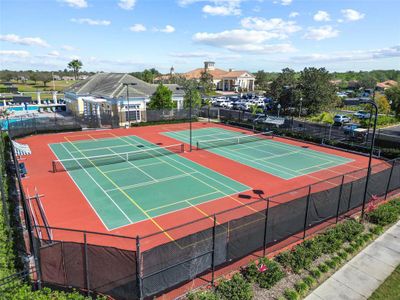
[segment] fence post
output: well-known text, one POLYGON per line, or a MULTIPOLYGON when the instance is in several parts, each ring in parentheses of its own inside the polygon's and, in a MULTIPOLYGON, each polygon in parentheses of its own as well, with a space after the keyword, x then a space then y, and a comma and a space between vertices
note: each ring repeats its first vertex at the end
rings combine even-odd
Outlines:
POLYGON ((303 240, 304 240, 306 236, 307 222, 308 216, 309 204, 311 196, 311 185, 309 185, 308 192, 306 207, 305 218, 304 223, 303 236, 303 240))
POLYGON ((212 271, 211 278, 211 282, 212 286, 214 286, 215 272, 215 251, 216 233, 216 216, 214 213, 214 221, 212 233, 212 250, 211 265, 212 271))
POLYGON ((336 214, 336 223, 338 223, 339 213, 341 201, 341 199, 343 188, 344 180, 345 176, 343 174, 342 176, 341 184, 340 188, 338 202, 336 214))
POLYGON ((263 246, 263 257, 265 257, 266 253, 267 235, 267 229, 268 217, 270 202, 270 198, 267 198, 267 207, 265 213, 265 220, 264 229, 263 246))
POLYGON ((85 231, 84 234, 84 250, 85 268, 85 274, 86 284, 87 294, 90 298, 90 288, 89 271, 88 253, 87 246, 87 235, 85 231))
POLYGON ((138 235, 136 238, 136 272, 137 282, 138 294, 138 298, 141 300, 143 299, 142 285, 141 270, 141 263, 140 242, 140 238, 138 235))
POLYGON ((350 209, 350 207, 352 195, 353 186, 353 182, 352 180, 350 187, 349 197, 348 202, 347 213, 350 209))
POLYGON ((392 175, 396 160, 393 160, 393 161, 389 177, 388 182, 386 187, 385 198, 384 197, 385 201, 387 199, 387 195, 390 187, 390 183, 391 181, 392 175))

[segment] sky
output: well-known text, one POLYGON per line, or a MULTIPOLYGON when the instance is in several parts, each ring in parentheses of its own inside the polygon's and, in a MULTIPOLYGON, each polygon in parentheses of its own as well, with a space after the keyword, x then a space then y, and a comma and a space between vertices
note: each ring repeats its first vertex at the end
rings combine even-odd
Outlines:
POLYGON ((84 71, 131 72, 153 67, 166 74, 172 65, 179 74, 202 66, 205 60, 215 61, 217 68, 256 71, 276 72, 286 67, 298 70, 308 67, 325 67, 331 71, 386 69, 400 69, 400 0, 0 0, 0 69, 23 70, 63 70, 72 59, 81 59, 84 71))

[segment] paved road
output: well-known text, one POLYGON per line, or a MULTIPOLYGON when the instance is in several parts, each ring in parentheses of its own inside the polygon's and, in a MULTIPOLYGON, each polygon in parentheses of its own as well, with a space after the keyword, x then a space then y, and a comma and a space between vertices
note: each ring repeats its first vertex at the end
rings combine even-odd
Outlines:
POLYGON ((400 136, 400 125, 395 125, 397 126, 393 126, 379 130, 382 131, 380 132, 391 135, 400 136))

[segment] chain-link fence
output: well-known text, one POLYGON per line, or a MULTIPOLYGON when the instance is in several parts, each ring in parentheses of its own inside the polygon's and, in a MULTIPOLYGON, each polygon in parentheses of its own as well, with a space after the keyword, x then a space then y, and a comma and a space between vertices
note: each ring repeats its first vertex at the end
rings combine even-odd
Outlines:
POLYGON ((369 202, 375 195, 383 197, 400 188, 400 160, 385 161, 373 166, 365 198, 367 170, 363 169, 326 179, 316 183, 276 195, 264 195, 262 191, 257 192, 253 199, 233 208, 184 224, 145 236, 132 237, 60 228, 45 227, 35 223, 29 211, 18 171, 18 163, 13 149, 12 149, 22 204, 24 208, 30 241, 30 251, 33 255, 37 272, 34 279, 39 283, 52 286, 77 288, 88 293, 103 293, 118 299, 140 299, 155 296, 209 272, 213 283, 215 269, 226 265, 259 250, 265 251, 269 247, 286 240, 294 241, 304 239, 310 230, 337 222, 343 217, 360 209, 364 201, 369 202), (49 240, 42 232, 51 230, 53 239, 49 240), (166 243, 162 243, 166 236, 170 241, 166 243))
MULTIPOLYGON (((359 210, 364 200, 367 169, 361 169, 277 195, 261 196, 253 201, 228 210, 152 234, 137 238, 58 228, 51 228, 55 237, 53 241, 35 239, 40 243, 39 258, 42 283, 60 286, 67 286, 110 295, 117 299, 139 299, 154 296, 208 272, 214 273, 215 269, 253 253, 290 238, 296 240, 305 239, 308 231, 322 224, 328 225, 336 222, 347 214, 359 210), (57 231, 65 231, 64 240, 57 240, 57 231), (167 235, 170 242, 159 244, 167 235), (126 247, 117 247, 112 245, 121 245, 121 240, 126 247)), ((400 160, 386 161, 372 167, 366 200, 367 204, 375 195, 384 197, 389 193, 400 188, 400 160)), ((36 230, 45 228, 36 224, 36 230)))

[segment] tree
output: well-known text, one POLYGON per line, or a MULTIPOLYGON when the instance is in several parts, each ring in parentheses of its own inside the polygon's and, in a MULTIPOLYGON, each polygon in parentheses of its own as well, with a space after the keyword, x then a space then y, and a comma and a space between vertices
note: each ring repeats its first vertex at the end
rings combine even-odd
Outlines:
POLYGON ((370 89, 375 87, 377 82, 375 78, 369 74, 365 74, 360 78, 359 82, 360 86, 367 89, 370 89))
POLYGON ((32 72, 29 72, 28 76, 30 80, 34 81, 35 84, 35 86, 38 80, 38 74, 36 72, 30 71, 32 72))
POLYGON ((3 71, 2 70, 1 76, 1 80, 7 82, 11 81, 14 77, 13 73, 7 70, 3 71))
POLYGON ((336 94, 334 85, 330 82, 331 76, 328 71, 324 68, 316 68, 312 67, 310 68, 306 68, 300 72, 299 85, 300 90, 303 98, 303 105, 307 110, 307 114, 315 114, 336 106, 339 100, 336 94))
POLYGON ((277 73, 268 73, 263 70, 259 70, 254 74, 256 78, 255 81, 255 85, 256 85, 258 89, 260 89, 264 91, 267 91, 269 87, 269 84, 277 78, 277 73))
POLYGON ((52 74, 49 72, 40 72, 39 74, 38 72, 37 80, 42 81, 43 81, 43 85, 46 87, 48 82, 50 82, 53 78, 52 79, 52 74))
POLYGON ((212 74, 206 71, 202 71, 201 73, 200 80, 200 84, 205 94, 209 94, 212 93, 215 87, 214 85, 213 78, 212 74))
POLYGON ((400 116, 400 84, 397 84, 385 90, 385 95, 387 98, 390 104, 392 109, 395 113, 396 116, 400 116))
POLYGON ((79 71, 82 67, 83 65, 81 61, 77 59, 75 59, 68 63, 68 68, 72 70, 74 74, 75 80, 79 79, 78 78, 78 75, 79 71))
POLYGON ((172 100, 172 91, 167 87, 160 83, 157 88, 153 95, 151 97, 150 101, 148 105, 150 109, 171 109, 175 106, 172 100))
POLYGON ((296 89, 297 85, 296 74, 294 70, 285 67, 277 77, 271 84, 267 94, 273 98, 273 100, 278 102, 281 106, 283 111, 285 111, 291 106, 293 106, 296 101, 296 89))
POLYGON ((184 101, 184 105, 185 109, 190 107, 190 103, 192 103, 192 108, 200 108, 202 103, 202 100, 201 95, 199 91, 199 86, 197 81, 192 79, 193 80, 186 80, 183 84, 183 89, 185 90, 184 101))
POLYGON ((387 115, 390 113, 391 109, 389 102, 386 96, 381 94, 379 94, 375 96, 375 103, 377 104, 379 113, 382 113, 387 115))

